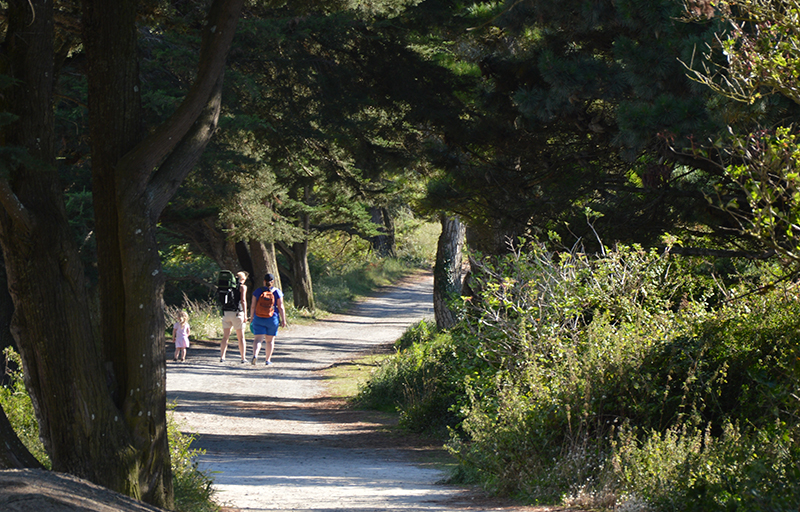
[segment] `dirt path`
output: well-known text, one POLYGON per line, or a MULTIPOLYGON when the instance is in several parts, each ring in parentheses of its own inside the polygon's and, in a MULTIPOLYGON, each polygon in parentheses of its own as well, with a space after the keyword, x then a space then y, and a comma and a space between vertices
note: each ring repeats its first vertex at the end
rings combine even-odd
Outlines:
MULTIPOLYGON (((219 363, 218 344, 194 344, 185 363, 168 363, 167 385, 169 401, 177 401, 176 417, 187 430, 200 434, 193 446, 207 450, 200 460, 201 468, 213 471, 218 500, 232 510, 251 511, 274 510, 315 511, 438 511, 475 510, 474 497, 460 489, 436 483, 445 476, 441 471, 418 463, 420 459, 408 457, 418 446, 398 445, 388 436, 376 431, 376 425, 341 409, 324 397, 323 370, 338 362, 346 361, 397 339, 407 326, 423 318, 432 318, 432 277, 425 273, 358 305, 350 314, 333 316, 309 326, 291 326, 279 332, 272 366, 241 364, 234 344, 225 363, 219 363)), ((248 335, 248 357, 252 349, 252 335, 248 335)))

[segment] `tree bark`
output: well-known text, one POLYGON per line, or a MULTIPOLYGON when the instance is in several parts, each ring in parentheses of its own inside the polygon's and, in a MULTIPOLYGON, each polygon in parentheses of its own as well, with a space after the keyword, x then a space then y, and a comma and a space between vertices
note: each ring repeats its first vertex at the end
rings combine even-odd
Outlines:
POLYGON ((98 0, 84 0, 84 37, 89 65, 89 120, 92 149, 93 184, 103 316, 103 345, 114 374, 112 394, 131 433, 134 459, 128 469, 138 489, 122 491, 166 509, 172 507, 172 479, 166 431, 166 382, 163 292, 164 283, 156 239, 156 223, 163 209, 191 168, 186 162, 196 161, 210 139, 219 116, 224 64, 242 5, 242 0, 214 0, 204 30, 197 78, 174 115, 142 140, 138 72, 136 68, 136 0, 120 0, 111 4, 98 0))
POLYGON ((275 287, 282 289, 280 274, 277 263, 274 243, 266 243, 252 239, 249 241, 250 255, 253 263, 252 278, 254 286, 252 290, 261 285, 263 278, 267 272, 271 273, 275 278, 275 287))
POLYGON ((6 143, 27 149, 31 157, 12 170, 8 179, 0 181, 0 235, 15 312, 11 326, 23 360, 26 383, 33 400, 42 435, 55 470, 67 472, 166 509, 172 507, 172 482, 166 432, 165 346, 162 296, 163 280, 155 237, 155 224, 163 208, 209 140, 219 114, 223 66, 244 0, 214 0, 203 35, 197 79, 173 117, 146 137, 140 119, 138 72, 136 61, 136 0, 84 0, 82 4, 89 91, 89 120, 92 149, 92 173, 100 278, 102 340, 94 340, 83 270, 68 222, 53 158, 53 3, 46 0, 11 0, 8 11, 9 26, 3 48, 5 71, 18 81, 9 95, 9 111, 19 113, 21 118, 3 133, 6 143))
POLYGON ((448 217, 441 213, 440 220, 443 228, 438 241, 436 259, 434 269, 434 283, 433 298, 435 319, 439 328, 446 329, 453 327, 458 321, 454 311, 450 306, 450 302, 459 296, 461 292, 464 274, 463 267, 463 248, 465 237, 465 226, 458 217, 448 217))
MULTIPOLYGON (((14 310, 11 327, 22 357, 26 386, 31 396, 44 443, 55 469, 100 481, 120 475, 116 465, 128 460, 129 437, 108 394, 99 347, 92 335, 89 305, 81 262, 68 224, 54 159, 53 92, 53 4, 44 0, 10 2, 8 13, 9 27, 3 47, 5 70, 16 82, 7 95, 7 110, 20 116, 3 134, 5 144, 26 149, 30 158, 11 170, 8 180, 0 181, 0 201, 4 207, 0 219, 0 236, 14 310)), ((123 476, 114 480, 121 488, 123 476)))
POLYGON ((396 255, 395 244, 395 232, 394 221, 389 211, 384 207, 371 206, 370 211, 373 223, 379 226, 378 230, 381 234, 370 238, 370 242, 373 250, 376 254, 382 257, 393 257, 396 255))
MULTIPOLYGON (((304 308, 310 311, 314 311, 315 307, 310 270, 308 266, 308 238, 311 228, 311 215, 307 212, 301 212, 298 216, 298 223, 304 234, 302 241, 293 243, 290 253, 293 279, 292 288, 293 305, 298 309, 304 308)), ((305 205, 310 203, 311 186, 307 184, 302 186, 303 201, 305 205)))
MULTIPOLYGON (((294 280, 292 289, 293 305, 299 309, 304 308, 310 311, 315 311, 315 302, 313 294, 311 274, 308 264, 308 240, 306 237, 303 241, 292 243, 292 268, 294 280)), ((310 216, 306 213, 300 213, 300 220, 306 234, 308 234, 310 229, 310 216)))

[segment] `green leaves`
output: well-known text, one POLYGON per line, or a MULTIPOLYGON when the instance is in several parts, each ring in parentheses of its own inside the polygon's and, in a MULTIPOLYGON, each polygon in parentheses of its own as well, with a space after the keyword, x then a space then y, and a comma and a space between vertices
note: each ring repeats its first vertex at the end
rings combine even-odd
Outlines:
POLYGON ((738 203, 729 203, 728 210, 739 222, 742 231, 796 263, 800 262, 800 151, 797 146, 798 136, 793 127, 779 127, 774 130, 763 130, 744 136, 734 136, 732 140, 733 152, 744 163, 727 166, 727 173, 742 189, 750 210, 743 212, 738 207, 738 203))

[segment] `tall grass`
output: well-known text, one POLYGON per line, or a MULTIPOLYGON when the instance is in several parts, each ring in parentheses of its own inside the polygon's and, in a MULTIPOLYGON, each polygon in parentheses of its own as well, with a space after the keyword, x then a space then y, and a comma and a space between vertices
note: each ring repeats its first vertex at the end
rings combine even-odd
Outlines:
POLYGON ((220 308, 212 298, 204 301, 198 300, 191 300, 184 293, 182 306, 167 306, 165 312, 167 329, 171 332, 173 326, 176 321, 181 310, 186 310, 189 315, 189 324, 191 327, 191 334, 192 338, 206 339, 217 339, 222 337, 223 333, 220 308))
POLYGON ((495 492, 540 503, 648 510, 797 510, 800 500, 800 435, 798 390, 800 386, 800 306, 796 288, 765 288, 761 294, 743 295, 746 287, 774 281, 773 268, 748 267, 746 273, 726 273, 732 268, 624 247, 597 258, 577 253, 553 254, 534 246, 505 258, 484 260, 475 270, 475 296, 465 303, 464 323, 446 334, 430 330, 386 362, 361 392, 363 404, 371 398, 396 405, 404 416, 422 423, 447 421, 451 434, 447 446, 459 461, 457 480, 478 483, 495 492))

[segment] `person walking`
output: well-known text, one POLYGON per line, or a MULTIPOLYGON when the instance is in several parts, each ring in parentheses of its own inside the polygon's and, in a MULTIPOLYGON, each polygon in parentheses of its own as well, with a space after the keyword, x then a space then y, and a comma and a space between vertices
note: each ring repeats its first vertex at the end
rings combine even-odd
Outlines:
POLYGON ((223 309, 223 317, 222 321, 223 329, 223 337, 220 346, 220 362, 224 362, 228 346, 231 330, 235 330, 241 359, 241 363, 246 363, 246 340, 244 331, 244 327, 247 321, 247 287, 245 284, 248 275, 245 271, 241 271, 236 274, 237 280, 237 286, 234 292, 234 306, 229 310, 223 309))
POLYGON ((278 332, 278 328, 287 326, 285 310, 282 291, 274 286, 274 276, 270 273, 266 273, 264 280, 264 286, 258 288, 253 292, 250 311, 251 331, 255 334, 252 364, 256 365, 262 342, 264 345, 266 365, 272 365, 271 359, 274 349, 274 340, 278 332))
POLYGON ((175 351, 173 361, 178 361, 185 362, 187 351, 190 345, 189 337, 191 333, 189 322, 188 324, 189 314, 183 309, 178 316, 178 320, 173 326, 173 338, 175 346, 175 351))

